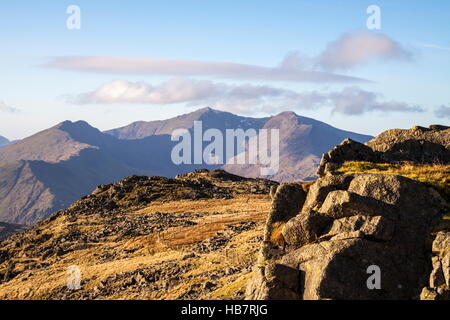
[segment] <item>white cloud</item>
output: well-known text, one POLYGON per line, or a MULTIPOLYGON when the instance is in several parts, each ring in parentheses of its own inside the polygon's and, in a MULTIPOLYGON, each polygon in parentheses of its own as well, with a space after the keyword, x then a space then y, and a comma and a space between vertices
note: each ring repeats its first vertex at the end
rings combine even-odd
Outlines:
POLYGON ((0 112, 13 113, 18 113, 19 111, 20 110, 16 108, 9 105, 2 101, 0 101, 0 112))
POLYGON ((230 79, 251 80, 327 83, 368 82, 368 80, 341 74, 334 73, 335 70, 347 70, 359 65, 378 59, 384 60, 405 59, 411 58, 411 53, 400 44, 387 36, 380 33, 357 32, 345 34, 335 41, 329 43, 325 49, 319 56, 308 58, 296 52, 288 53, 279 65, 275 67, 268 67, 256 65, 225 62, 143 57, 86 56, 64 56, 51 58, 43 67, 98 73, 121 74, 155 75, 185 77, 194 76, 205 76, 230 79))
POLYGON ((45 66, 52 68, 91 72, 118 74, 132 74, 153 75, 176 76, 209 76, 221 78, 252 80, 284 81, 303 82, 329 83, 340 82, 365 82, 368 81, 360 78, 320 71, 299 69, 299 56, 288 56, 279 67, 270 68, 262 66, 224 62, 196 61, 192 60, 149 58, 115 57, 107 56, 99 57, 79 56, 77 57, 53 57, 45 66))
POLYGON ((186 78, 175 78, 163 83, 159 86, 155 86, 142 82, 131 82, 123 80, 115 80, 107 83, 101 86, 95 91, 68 98, 69 102, 81 104, 98 103, 132 103, 167 104, 185 102, 206 101, 204 100, 221 98, 234 99, 249 99, 274 96, 278 96, 286 94, 287 90, 279 89, 268 86, 261 86, 248 84, 240 85, 231 85, 215 82, 208 80, 198 80, 186 78))
POLYGON ((69 99, 70 102, 80 104, 106 104, 137 103, 158 105, 184 102, 191 106, 208 105, 217 109, 244 114, 253 114, 259 112, 275 112, 280 109, 290 108, 295 109, 314 109, 326 107, 331 108, 332 112, 350 115, 357 115, 372 111, 389 112, 423 112, 422 108, 418 106, 412 106, 404 102, 388 101, 383 101, 381 94, 363 90, 357 87, 348 87, 340 91, 330 92, 321 92, 317 91, 299 92, 270 86, 246 84, 237 85, 214 82, 209 80, 197 80, 186 78, 175 78, 156 86, 141 82, 131 82, 123 80, 117 80, 104 84, 94 91, 78 95, 69 99))
POLYGON ((333 106, 332 112, 334 112, 351 115, 357 115, 372 111, 393 112, 422 112, 424 111, 422 107, 415 105, 410 105, 404 102, 390 101, 379 101, 382 99, 382 95, 377 93, 366 91, 356 87, 348 87, 339 92, 332 93, 328 96, 333 103, 333 106))
POLYGON ((347 87, 340 91, 328 92, 319 92, 315 91, 305 92, 295 92, 289 91, 279 96, 269 98, 265 97, 249 99, 236 99, 218 100, 214 102, 209 102, 209 105, 221 110, 241 113, 246 114, 251 114, 258 111, 272 113, 287 109, 298 110, 309 110, 323 108, 330 108, 332 113, 338 113, 348 115, 360 115, 372 112, 380 112, 384 113, 399 112, 424 112, 423 108, 417 105, 410 105, 404 102, 394 101, 384 101, 382 95, 378 93, 363 90, 356 87, 347 87))
POLYGON ((431 43, 419 42, 414 43, 418 46, 425 48, 432 49, 434 49, 446 51, 450 51, 450 47, 443 46, 438 44, 431 43))
POLYGON ((450 120, 450 107, 442 105, 437 109, 435 111, 435 115, 440 118, 449 118, 450 120))
POLYGON ((325 50, 318 59, 318 63, 324 70, 343 70, 350 69, 354 67, 377 59, 384 60, 407 60, 411 58, 411 53, 400 44, 384 34, 364 32, 357 32, 342 35, 340 38, 333 42, 329 43, 325 50))

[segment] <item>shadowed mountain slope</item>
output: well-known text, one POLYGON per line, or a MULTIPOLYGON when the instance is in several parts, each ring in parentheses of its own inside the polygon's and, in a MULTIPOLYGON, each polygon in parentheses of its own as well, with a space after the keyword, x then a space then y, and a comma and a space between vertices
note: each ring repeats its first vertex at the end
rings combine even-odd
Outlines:
POLYGON ((110 135, 101 132, 83 121, 73 122, 67 121, 48 129, 0 150, 0 221, 30 225, 46 217, 52 212, 65 208, 73 202, 92 191, 97 185, 115 182, 127 176, 134 175, 159 175, 172 176, 200 167, 195 165, 175 166, 172 162, 170 156, 174 142, 170 141, 170 136, 156 136, 138 140, 120 140, 110 135))
MULTIPOLYGON (((286 182, 300 180, 314 179, 317 167, 323 154, 346 138, 351 137, 351 139, 362 142, 369 140, 370 136, 358 134, 351 132, 338 129, 319 121, 309 118, 299 116, 292 112, 284 112, 269 119, 265 123, 262 129, 279 129, 280 140, 279 143, 280 148, 279 151, 280 159, 278 172, 269 178, 281 182, 286 182)), ((225 165, 223 169, 236 174, 251 177, 258 177, 260 174, 260 165, 225 165)))
POLYGON ((26 229, 24 226, 15 224, 12 224, 0 222, 0 241, 4 240, 5 239, 11 235, 17 233, 27 230, 26 229))
MULTIPOLYGON (((223 165, 190 164, 174 165, 171 156, 172 149, 179 142, 171 140, 172 131, 181 128, 193 130, 194 121, 202 121, 203 131, 212 128, 218 129, 225 135, 225 129, 268 129, 275 128, 280 130, 280 171, 269 179, 281 181, 301 180, 313 176, 322 154, 345 138, 349 138, 363 142, 371 137, 340 130, 318 121, 287 112, 268 118, 250 118, 205 108, 188 114, 164 121, 140 122, 104 133, 82 121, 73 122, 66 121, 6 147, 0 150, 0 221, 30 225, 46 217, 52 212, 65 208, 72 202, 89 193, 98 185, 115 182, 129 175, 164 176, 171 177, 200 168, 215 169, 223 165)), ((226 165, 225 170, 247 177, 260 177, 259 166, 226 165)), ((209 143, 203 142, 203 149, 209 143)))
MULTIPOLYGON (((150 136, 170 134, 176 129, 181 128, 192 130, 194 121, 202 121, 203 129, 215 128, 220 130, 225 135, 225 129, 280 129, 280 169, 278 173, 267 178, 283 182, 313 178, 317 167, 323 154, 347 137, 359 142, 369 141, 373 136, 359 134, 335 128, 327 124, 310 118, 299 116, 292 112, 284 112, 272 117, 260 118, 243 117, 226 112, 219 111, 209 108, 204 108, 188 114, 164 121, 136 122, 128 126, 105 132, 121 139, 139 139, 150 136)), ((259 165, 232 165, 222 166, 225 170, 240 175, 250 177, 261 177, 259 165)))

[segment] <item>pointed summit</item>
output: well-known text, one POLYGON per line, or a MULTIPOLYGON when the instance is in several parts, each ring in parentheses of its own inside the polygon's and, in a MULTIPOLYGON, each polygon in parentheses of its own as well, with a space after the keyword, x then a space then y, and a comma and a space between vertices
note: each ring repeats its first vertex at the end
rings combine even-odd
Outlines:
POLYGON ((114 138, 101 132, 84 121, 70 122, 72 121, 64 121, 50 128, 37 133, 14 144, 0 151, 0 162, 11 162, 19 160, 40 160, 54 163, 70 159, 72 157, 78 155, 81 150, 88 148, 96 148, 104 144, 109 140, 114 138))

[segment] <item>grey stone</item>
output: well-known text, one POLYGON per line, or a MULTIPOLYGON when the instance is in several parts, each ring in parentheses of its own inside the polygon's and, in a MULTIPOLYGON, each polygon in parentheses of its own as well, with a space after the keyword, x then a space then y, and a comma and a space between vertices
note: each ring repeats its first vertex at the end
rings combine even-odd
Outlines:
POLYGON ((442 265, 438 257, 433 257, 432 261, 433 267, 433 269, 430 275, 429 284, 430 288, 436 288, 440 286, 445 284, 445 280, 442 265))
POLYGON ((246 288, 246 299, 253 300, 298 300, 299 298, 298 292, 299 288, 299 270, 280 264, 271 263, 263 268, 259 267, 254 268, 253 275, 246 288))
POLYGON ((288 221, 284 227, 283 226, 282 234, 287 245, 294 248, 299 247, 312 242, 319 238, 326 226, 330 224, 331 220, 325 216, 319 214, 313 211, 308 212, 302 212, 295 217, 288 221))
POLYGON ((268 216, 264 236, 264 241, 270 241, 274 226, 278 223, 284 223, 299 213, 306 199, 306 193, 303 189, 301 183, 285 183, 278 187, 273 199, 271 211, 268 216))
POLYGON ((377 154, 369 147, 363 144, 350 139, 346 139, 337 146, 327 153, 323 155, 317 173, 318 177, 322 177, 328 174, 333 174, 338 167, 342 164, 347 161, 368 161, 372 162, 377 160, 377 154))
POLYGON ((443 257, 450 254, 450 232, 446 232, 442 231, 438 232, 433 242, 432 249, 433 253, 441 257, 443 257))
POLYGON ((376 216, 372 217, 368 216, 352 216, 334 220, 330 230, 328 230, 327 234, 323 235, 321 239, 329 239, 334 240, 342 237, 335 237, 340 234, 346 234, 350 237, 360 237, 380 241, 388 241, 393 238, 395 230, 395 222, 381 216, 376 216))
POLYGON ((318 180, 313 184, 311 185, 304 204, 302 211, 307 212, 311 210, 318 210, 322 204, 325 200, 329 192, 337 190, 347 190, 351 182, 354 177, 353 175, 339 175, 335 176, 331 175, 332 176, 326 176, 318 180))
POLYGON ((359 215, 374 216, 393 214, 393 210, 389 206, 382 202, 369 197, 360 196, 358 194, 346 191, 340 190, 329 192, 324 202, 318 211, 320 213, 334 219, 359 215))

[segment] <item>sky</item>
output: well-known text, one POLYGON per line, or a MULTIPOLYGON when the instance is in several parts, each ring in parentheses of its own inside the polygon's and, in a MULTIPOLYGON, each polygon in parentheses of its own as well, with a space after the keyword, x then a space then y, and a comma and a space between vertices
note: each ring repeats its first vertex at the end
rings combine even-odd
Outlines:
POLYGON ((0 134, 10 139, 21 139, 65 120, 84 120, 101 130, 115 128, 140 120, 147 121, 165 119, 208 106, 246 116, 259 117, 290 111, 325 122, 342 129, 374 135, 391 128, 409 128, 415 125, 450 124, 450 2, 446 0, 424 1, 311 0, 181 1, 58 1, 50 0, 30 1, 19 0, 0 3, 0 134))

